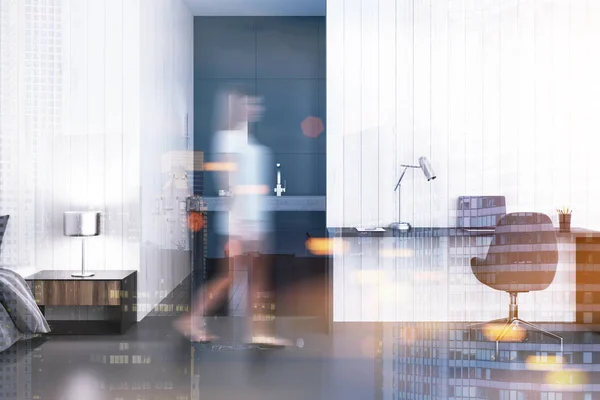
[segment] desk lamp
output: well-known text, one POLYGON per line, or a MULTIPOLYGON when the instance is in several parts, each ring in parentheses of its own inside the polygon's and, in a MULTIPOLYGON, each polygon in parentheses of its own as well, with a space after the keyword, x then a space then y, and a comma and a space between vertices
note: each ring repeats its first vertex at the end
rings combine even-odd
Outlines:
MULTIPOLYGON (((408 168, 420 168, 423 172, 428 182, 436 178, 435 172, 433 170, 430 163, 426 157, 420 157, 418 161, 420 165, 401 165, 404 169, 398 181, 394 191, 398 191, 399 203, 399 221, 400 219, 401 208, 400 199, 400 188, 401 182, 408 168)), ((402 231, 407 231, 411 229, 411 225, 407 222, 395 222, 390 225, 391 229, 402 231)))
POLYGON ((100 233, 100 212, 91 211, 93 212, 70 211, 64 213, 64 236, 81 237, 82 247, 81 273, 73 273, 72 276, 82 278, 94 276, 94 273, 85 271, 85 238, 91 236, 98 236, 100 233))

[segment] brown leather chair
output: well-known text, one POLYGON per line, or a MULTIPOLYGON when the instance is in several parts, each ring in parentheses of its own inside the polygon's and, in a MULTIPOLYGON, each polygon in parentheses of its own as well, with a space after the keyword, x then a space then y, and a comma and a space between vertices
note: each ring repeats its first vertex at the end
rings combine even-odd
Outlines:
POLYGON ((526 213, 521 212, 508 214, 501 218, 496 227, 492 241, 485 259, 475 257, 471 259, 472 272, 480 282, 494 289, 507 292, 510 296, 509 313, 508 318, 492 322, 504 322, 504 326, 496 338, 496 351, 499 343, 513 328, 521 324, 532 329, 556 338, 560 340, 562 353, 563 342, 562 338, 537 326, 520 319, 518 315, 518 308, 517 297, 519 293, 545 290, 552 282, 556 274, 558 258, 557 240, 554 227, 551 220, 547 215, 539 213, 526 213))

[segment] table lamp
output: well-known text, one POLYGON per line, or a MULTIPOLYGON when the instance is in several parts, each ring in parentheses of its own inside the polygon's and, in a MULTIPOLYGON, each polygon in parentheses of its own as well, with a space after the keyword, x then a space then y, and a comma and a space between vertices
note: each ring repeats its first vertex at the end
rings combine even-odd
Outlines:
MULTIPOLYGON (((420 165, 401 165, 404 169, 398 181, 394 191, 398 191, 399 201, 399 221, 400 219, 401 206, 400 203, 400 188, 401 182, 408 168, 420 168, 428 182, 436 178, 436 175, 430 163, 426 157, 420 157, 418 161, 420 165)), ((407 222, 395 222, 390 225, 391 229, 403 231, 407 231, 411 229, 411 225, 407 222)))
POLYGON ((94 276, 94 273, 85 271, 85 238, 87 237, 100 235, 100 220, 101 216, 100 212, 92 211, 70 211, 64 213, 64 235, 72 237, 81 237, 82 247, 81 273, 73 273, 72 276, 84 278, 94 276))

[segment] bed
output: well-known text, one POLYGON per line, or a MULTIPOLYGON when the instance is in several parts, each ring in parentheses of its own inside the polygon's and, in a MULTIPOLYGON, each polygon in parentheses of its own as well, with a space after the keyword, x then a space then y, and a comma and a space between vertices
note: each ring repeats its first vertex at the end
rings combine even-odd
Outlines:
MULTIPOLYGON (((0 267, 0 352, 5 350, 10 347, 16 342, 20 340, 26 340, 41 334, 51 332, 47 322, 36 303, 30 288, 24 279, 17 273, 9 269, 0 267)), ((0 250, 1 252, 2 239, 7 226, 9 215, 4 216, 0 216, 0 250)))

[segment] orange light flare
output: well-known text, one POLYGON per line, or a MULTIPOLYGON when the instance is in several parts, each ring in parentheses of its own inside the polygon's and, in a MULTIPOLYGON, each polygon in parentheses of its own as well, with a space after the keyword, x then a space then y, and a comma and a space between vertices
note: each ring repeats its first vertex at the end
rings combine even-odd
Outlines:
POLYGON ((268 186, 264 185, 237 185, 234 189, 235 194, 240 195, 251 195, 255 194, 260 195, 265 195, 269 193, 270 191, 268 186))
POLYGON ((525 360, 525 366, 528 370, 537 371, 561 371, 564 367, 561 356, 553 356, 549 355, 545 356, 537 355, 529 355, 525 360))
MULTIPOLYGON (((524 328, 517 325, 512 325, 509 329, 504 336, 500 341, 503 342, 522 342, 527 336, 527 332, 524 328)), ((505 327, 505 324, 501 323, 489 323, 485 324, 482 330, 483 335, 490 341, 495 341, 501 333, 505 327)))
POLYGON ((309 116, 302 121, 301 126, 302 131, 305 136, 312 138, 317 138, 325 130, 324 125, 321 119, 313 116, 309 116))
POLYGON ((573 385, 583 385, 591 383, 589 377, 587 373, 583 371, 574 370, 570 370, 566 369, 561 371, 551 371, 546 374, 545 379, 546 384, 554 386, 558 389, 559 388, 567 388, 573 385))
POLYGON ((205 162, 203 168, 204 171, 222 171, 227 172, 236 171, 237 169, 237 165, 236 163, 228 162, 205 162))
POLYGON ((339 238, 309 238, 305 243, 306 249, 310 251, 312 254, 319 255, 334 255, 344 254, 347 252, 349 247, 347 242, 339 238))
POLYGON ((224 252, 226 256, 233 256, 241 254, 241 243, 239 240, 231 239, 225 244, 224 248, 224 252))
POLYGON ((199 212, 190 212, 187 219, 189 229, 194 232, 198 232, 199 231, 203 228, 205 223, 203 215, 199 212))

